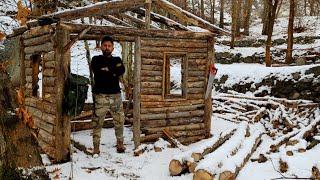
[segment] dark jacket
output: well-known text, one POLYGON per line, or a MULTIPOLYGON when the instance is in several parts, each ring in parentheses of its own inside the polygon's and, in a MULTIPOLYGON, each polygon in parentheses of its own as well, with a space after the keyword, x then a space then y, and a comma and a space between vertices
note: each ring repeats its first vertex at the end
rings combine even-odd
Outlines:
POLYGON ((93 89, 93 93, 100 94, 115 94, 120 92, 119 80, 119 76, 120 76, 125 73, 125 68, 120 57, 108 57, 101 55, 97 56, 94 56, 91 63, 91 68, 94 74, 94 81, 95 81, 93 89), (110 70, 108 71, 104 71, 100 69, 105 67, 106 67, 110 70), (121 65, 120 67, 116 67, 116 66, 119 62, 121 65))

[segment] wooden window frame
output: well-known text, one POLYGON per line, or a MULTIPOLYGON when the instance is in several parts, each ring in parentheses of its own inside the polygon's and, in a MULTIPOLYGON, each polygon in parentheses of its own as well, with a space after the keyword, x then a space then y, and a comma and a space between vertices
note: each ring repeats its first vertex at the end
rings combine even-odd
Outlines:
MULTIPOLYGON (((42 74, 43 72, 43 66, 42 55, 40 54, 35 54, 31 56, 32 66, 32 94, 30 94, 34 97, 38 97, 39 99, 40 95, 39 96, 40 92, 38 92, 40 87, 39 88, 38 82, 39 84, 39 78, 38 78, 40 71, 39 72, 40 63, 42 66, 42 74)), ((43 90, 43 83, 42 85, 42 95, 41 97, 44 97, 43 90)))
POLYGON ((163 61, 163 65, 162 76, 163 74, 162 83, 162 99, 165 100, 178 100, 183 100, 187 99, 187 88, 188 68, 188 54, 185 52, 164 52, 163 61), (181 79, 181 88, 182 94, 178 96, 179 95, 171 95, 170 92, 170 57, 182 57, 182 67, 181 71, 183 72, 181 79))

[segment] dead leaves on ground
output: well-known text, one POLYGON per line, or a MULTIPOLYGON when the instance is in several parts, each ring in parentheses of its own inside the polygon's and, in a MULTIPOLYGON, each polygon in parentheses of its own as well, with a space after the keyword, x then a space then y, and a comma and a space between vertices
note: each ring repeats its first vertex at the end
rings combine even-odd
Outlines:
POLYGON ((17 93, 17 97, 19 105, 19 107, 16 113, 21 120, 23 120, 23 123, 27 125, 28 127, 33 128, 34 128, 35 123, 34 125, 34 123, 32 114, 28 109, 24 109, 23 105, 24 99, 23 95, 22 88, 20 87, 17 93))

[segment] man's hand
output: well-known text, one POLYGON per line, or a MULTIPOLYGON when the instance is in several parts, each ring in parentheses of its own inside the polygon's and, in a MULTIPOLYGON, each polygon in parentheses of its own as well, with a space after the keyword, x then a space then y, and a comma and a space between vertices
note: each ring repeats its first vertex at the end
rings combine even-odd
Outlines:
POLYGON ((109 71, 108 67, 105 67, 103 68, 100 69, 104 71, 109 71))
POLYGON ((115 66, 117 67, 121 67, 121 63, 119 63, 115 66))

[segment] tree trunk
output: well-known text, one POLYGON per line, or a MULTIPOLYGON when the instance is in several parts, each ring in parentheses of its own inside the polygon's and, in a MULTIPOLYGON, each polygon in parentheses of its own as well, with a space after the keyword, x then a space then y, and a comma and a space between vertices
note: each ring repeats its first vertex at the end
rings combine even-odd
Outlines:
POLYGON ((224 28, 224 0, 220 0, 220 17, 219 26, 220 28, 224 28))
POLYGON ((272 4, 272 0, 268 0, 270 9, 271 10, 271 6, 272 7, 272 11, 270 11, 269 10, 268 16, 269 22, 268 29, 268 33, 266 49, 266 66, 269 67, 271 66, 271 62, 270 51, 272 41, 271 37, 272 39, 273 28, 275 19, 276 11, 278 4, 279 0, 275 0, 274 4, 272 4))
POLYGON ((271 12, 271 8, 269 2, 269 0, 264 0, 264 8, 262 16, 263 29, 262 30, 262 35, 267 35, 268 33, 269 19, 269 15, 271 12))
POLYGON ((215 7, 215 0, 210 0, 211 10, 211 23, 214 24, 215 22, 215 15, 214 17, 215 9, 214 11, 215 7))
POLYGON ((200 14, 201 12, 200 17, 204 19, 205 19, 204 8, 204 0, 201 0, 201 2, 200 7, 201 5, 200 14))
POLYGON ((237 4, 237 0, 232 0, 232 21, 231 36, 231 41, 230 48, 233 49, 234 49, 234 43, 236 30, 236 26, 237 20, 236 22, 237 7, 236 9, 237 4))
MULTIPOLYGON (((0 130, 0 145, 1 149, 0 154, 1 158, 0 163, 0 179, 12 180, 17 179, 21 179, 21 172, 17 171, 18 166, 26 169, 33 166, 42 166, 42 163, 39 150, 35 139, 32 134, 32 132, 17 116, 12 114, 18 106, 15 91, 13 86, 7 73, 0 70, 0 82, 2 82, 0 85, 0 119, 1 123, 0 130)), ((33 171, 29 176, 28 174, 28 179, 50 179, 46 173, 45 169, 39 169, 41 170, 33 171)))
POLYGON ((287 42, 286 57, 285 64, 289 64, 292 62, 292 58, 293 42, 293 30, 294 14, 294 10, 295 12, 294 5, 294 0, 290 0, 290 10, 288 26, 288 37, 287 42))
POLYGON ((241 13, 242 9, 242 0, 237 0, 236 9, 236 34, 239 35, 240 33, 240 29, 242 26, 241 17, 240 19, 242 12, 241 13))
POLYGON ((251 15, 252 6, 253 0, 247 0, 245 3, 244 19, 243 26, 244 26, 244 30, 243 34, 248 36, 249 34, 250 19, 251 15))

